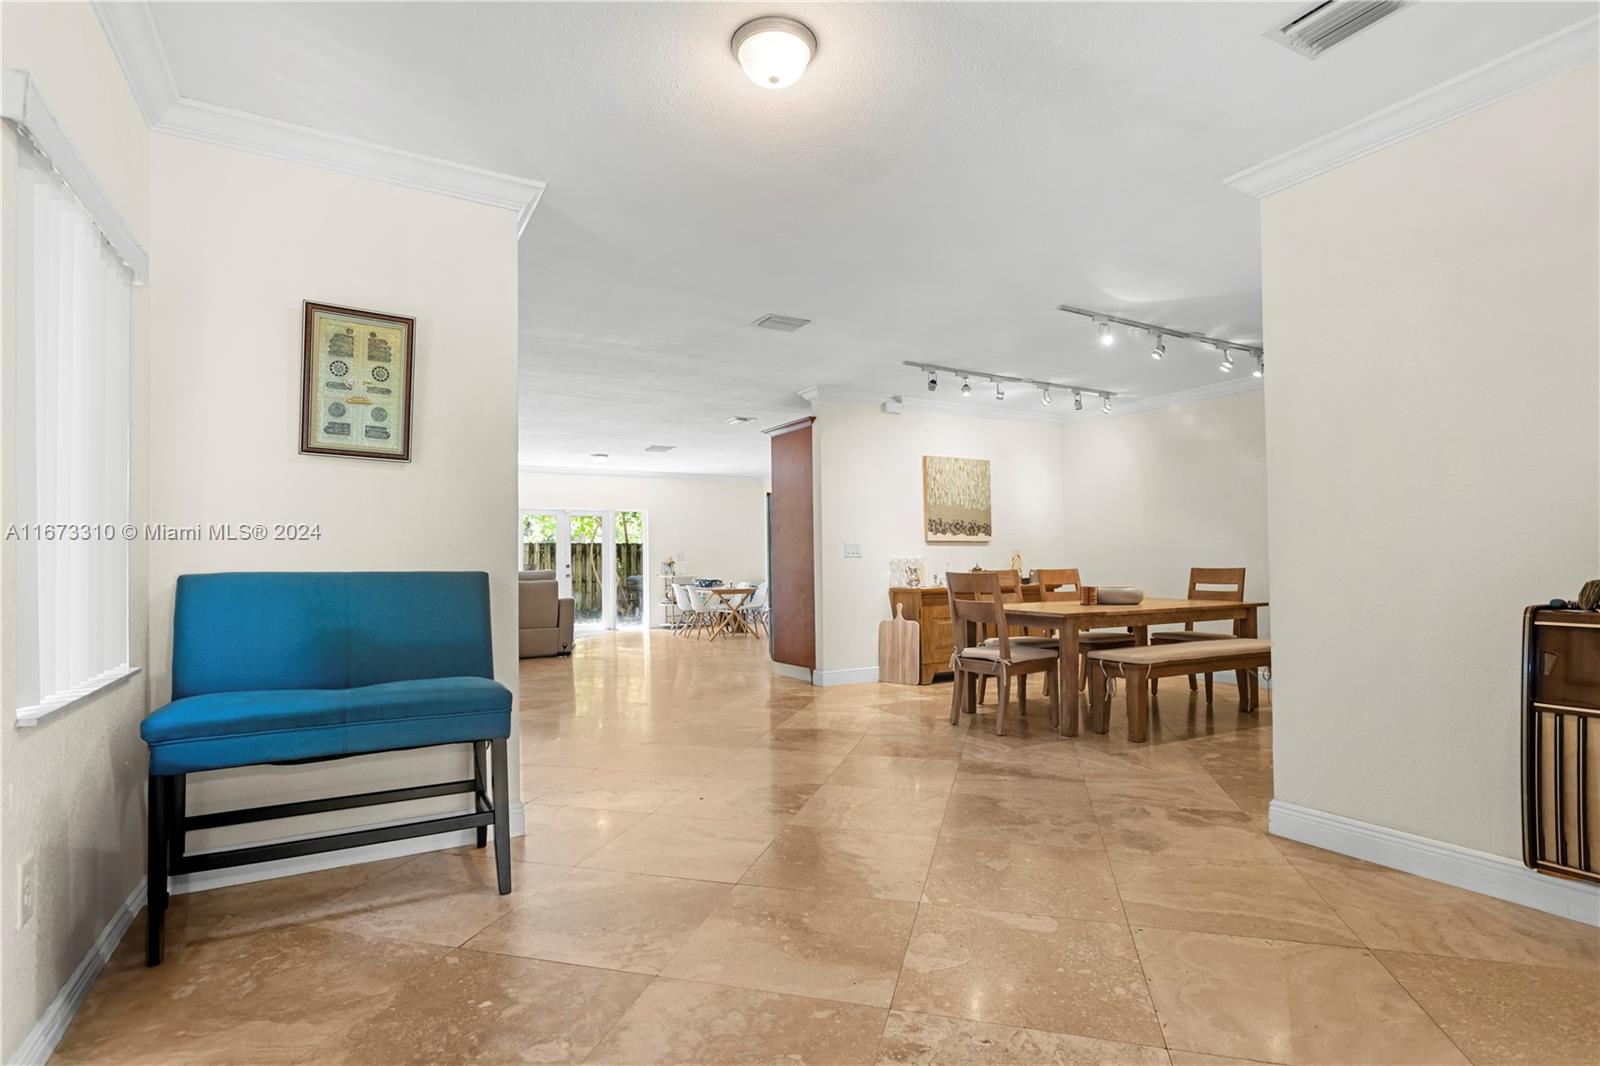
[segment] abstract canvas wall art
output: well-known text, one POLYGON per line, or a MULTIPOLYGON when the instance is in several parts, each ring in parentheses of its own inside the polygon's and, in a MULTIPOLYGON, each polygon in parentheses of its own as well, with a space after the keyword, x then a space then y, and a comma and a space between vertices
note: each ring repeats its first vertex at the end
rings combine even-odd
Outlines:
POLYGON ((989 460, 931 456, 923 456, 923 479, 925 510, 925 538, 928 543, 987 542, 992 536, 990 466, 989 460))

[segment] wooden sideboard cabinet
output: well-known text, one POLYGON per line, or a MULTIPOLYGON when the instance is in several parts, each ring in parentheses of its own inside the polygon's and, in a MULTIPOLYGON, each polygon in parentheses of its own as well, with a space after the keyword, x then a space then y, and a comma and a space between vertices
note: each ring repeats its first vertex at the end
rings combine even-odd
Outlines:
POLYGON ((894 618, 896 607, 903 608, 902 615, 906 620, 918 622, 920 627, 920 685, 933 683, 936 674, 949 674, 949 663, 953 649, 947 590, 941 585, 918 587, 893 587, 889 588, 890 616, 894 618))

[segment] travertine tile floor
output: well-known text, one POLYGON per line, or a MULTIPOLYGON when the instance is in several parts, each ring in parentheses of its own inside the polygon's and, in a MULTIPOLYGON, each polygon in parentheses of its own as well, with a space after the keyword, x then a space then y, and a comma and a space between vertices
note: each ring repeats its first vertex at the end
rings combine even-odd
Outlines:
POLYGON ((137 1063, 1128 1063, 1600 1063, 1600 933, 1580 925, 1267 836, 1271 779, 1270 710, 1239 716, 1228 684, 1209 713, 1179 678, 1164 682, 1151 744, 1129 745, 1124 729, 1062 741, 1043 728, 1042 707, 1010 737, 992 736, 992 707, 977 724, 947 725, 948 686, 811 688, 773 676, 757 641, 690 642, 639 633, 583 639, 572 659, 522 663, 522 784, 528 835, 515 843, 515 893, 498 897, 488 851, 447 851, 175 899, 168 962, 146 971, 137 923, 59 1047, 59 1061, 137 1063))

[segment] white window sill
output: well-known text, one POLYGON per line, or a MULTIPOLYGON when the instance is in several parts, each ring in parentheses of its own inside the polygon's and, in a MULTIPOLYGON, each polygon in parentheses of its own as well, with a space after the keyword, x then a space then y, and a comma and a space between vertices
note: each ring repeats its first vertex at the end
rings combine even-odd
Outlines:
POLYGON ((83 702, 139 673, 141 668, 124 664, 91 678, 79 685, 53 696, 49 699, 33 706, 18 709, 16 715, 17 727, 33 727, 49 717, 83 702))

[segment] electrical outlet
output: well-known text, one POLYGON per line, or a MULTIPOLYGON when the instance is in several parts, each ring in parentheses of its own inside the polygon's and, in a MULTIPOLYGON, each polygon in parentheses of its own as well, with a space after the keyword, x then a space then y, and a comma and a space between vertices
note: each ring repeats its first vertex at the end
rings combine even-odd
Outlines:
POLYGON ((36 866, 36 855, 31 853, 18 867, 18 910, 16 927, 20 931, 32 920, 35 908, 37 889, 36 866))

